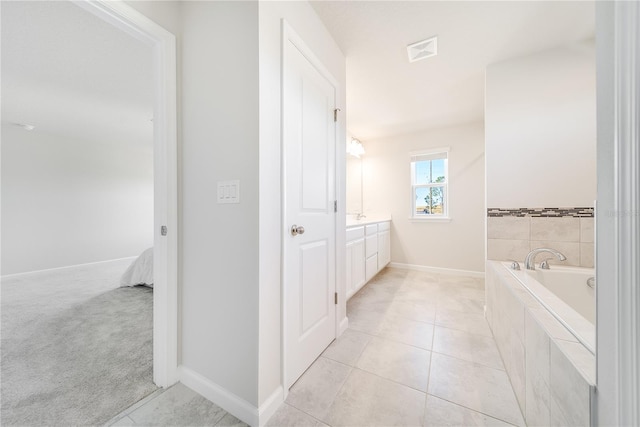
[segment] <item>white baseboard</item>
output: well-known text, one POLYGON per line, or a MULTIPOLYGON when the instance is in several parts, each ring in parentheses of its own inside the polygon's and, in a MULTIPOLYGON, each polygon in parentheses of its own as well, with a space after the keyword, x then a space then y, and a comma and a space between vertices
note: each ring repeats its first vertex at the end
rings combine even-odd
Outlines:
POLYGON ((227 390, 217 385, 201 375, 190 369, 183 366, 179 366, 178 371, 179 379, 183 384, 192 389, 204 397, 222 408, 240 420, 251 426, 259 426, 259 412, 258 408, 227 390))
POLYGON ((127 257, 115 259, 86 263, 74 265, 38 270, 18 273, 14 273, 0 276, 1 279, 10 278, 26 275, 49 272, 52 271, 68 269, 80 267, 84 267, 92 265, 102 264, 112 262, 129 260, 131 261, 136 260, 137 256, 127 257))
POLYGON ((279 386, 272 394, 260 407, 258 411, 259 413, 259 425, 260 427, 264 426, 273 415, 280 407, 284 402, 283 387, 279 386))
POLYGON ((451 275, 456 275, 468 277, 479 278, 485 278, 485 273, 483 272, 464 270, 444 268, 410 264, 398 263, 392 262, 387 266, 394 268, 409 270, 420 271, 432 273, 451 275))
POLYGON ((343 320, 340 322, 338 332, 338 336, 340 336, 347 330, 348 326, 348 317, 345 316, 343 320))

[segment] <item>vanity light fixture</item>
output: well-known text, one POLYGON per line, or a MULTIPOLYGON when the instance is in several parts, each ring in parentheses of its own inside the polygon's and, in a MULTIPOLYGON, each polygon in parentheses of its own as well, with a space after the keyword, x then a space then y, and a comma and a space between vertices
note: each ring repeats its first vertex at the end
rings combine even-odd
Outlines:
POLYGON ((365 152, 364 148, 362 144, 358 139, 354 138, 352 138, 350 144, 349 142, 347 153, 357 158, 361 158, 359 157, 365 153, 365 152))

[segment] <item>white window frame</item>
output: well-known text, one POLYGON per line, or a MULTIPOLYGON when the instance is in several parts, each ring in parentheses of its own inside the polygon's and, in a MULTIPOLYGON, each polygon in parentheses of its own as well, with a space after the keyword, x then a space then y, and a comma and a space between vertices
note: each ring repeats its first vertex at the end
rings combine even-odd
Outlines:
POLYGON ((409 219, 413 221, 450 221, 449 197, 450 189, 449 166, 449 147, 441 147, 432 149, 409 152, 410 180, 411 178, 410 186, 411 190, 410 201, 410 215, 409 219), (445 183, 416 184, 415 173, 415 163, 417 157, 425 156, 437 155, 441 153, 446 160, 445 165, 445 183), (442 214, 417 215, 416 210, 416 190, 420 188, 430 188, 433 187, 444 187, 443 192, 443 202, 444 208, 442 214))

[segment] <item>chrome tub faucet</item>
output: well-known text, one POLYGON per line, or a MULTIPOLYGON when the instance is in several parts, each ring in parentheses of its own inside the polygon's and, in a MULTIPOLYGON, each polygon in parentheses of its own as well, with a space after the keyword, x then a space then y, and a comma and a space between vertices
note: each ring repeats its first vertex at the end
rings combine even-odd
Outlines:
MULTIPOLYGON (((549 253, 553 255, 558 259, 562 261, 566 260, 566 256, 560 252, 556 250, 549 248, 538 248, 533 250, 528 253, 525 259, 525 268, 528 270, 535 270, 535 257, 540 253, 549 253)), ((545 259, 545 265, 548 270, 548 263, 545 259)))

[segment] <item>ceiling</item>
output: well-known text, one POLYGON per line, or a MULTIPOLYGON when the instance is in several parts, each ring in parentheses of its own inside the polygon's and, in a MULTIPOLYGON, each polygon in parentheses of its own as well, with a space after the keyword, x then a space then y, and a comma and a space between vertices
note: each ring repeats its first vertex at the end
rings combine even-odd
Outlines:
POLYGON ((36 125, 34 132, 46 132, 101 143, 143 144, 150 146, 153 140, 153 105, 152 48, 68 1, 2 1, 1 31, 2 43, 2 123, 9 126, 19 123, 36 125))
POLYGON ((312 5, 347 58, 347 127, 350 134, 362 140, 380 138, 482 120, 484 116, 484 73, 487 65, 569 43, 595 38, 595 7, 593 2, 495 1, 311 1, 312 5), (406 45, 438 35, 438 55, 413 63, 408 62, 406 45))

